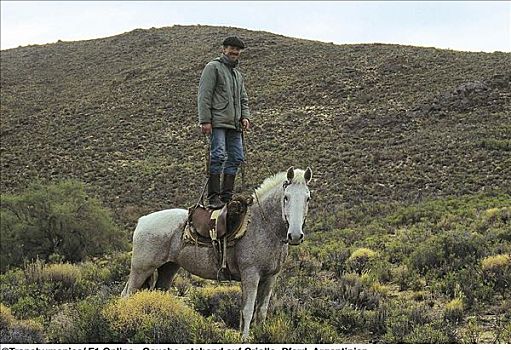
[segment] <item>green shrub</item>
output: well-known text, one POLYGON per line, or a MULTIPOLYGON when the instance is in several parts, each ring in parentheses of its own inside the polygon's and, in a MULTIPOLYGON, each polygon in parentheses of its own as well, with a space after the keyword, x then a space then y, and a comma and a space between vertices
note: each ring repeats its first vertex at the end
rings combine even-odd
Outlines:
POLYGON ((17 302, 20 296, 25 294, 25 290, 27 285, 23 271, 20 269, 12 269, 0 275, 0 303, 3 303, 5 305, 12 305, 17 302))
POLYGON ((366 269, 367 269, 370 262, 377 257, 377 253, 372 250, 368 248, 358 248, 353 252, 347 260, 347 265, 349 270, 356 272, 360 274, 366 269))
POLYGON ((508 223, 511 218, 511 207, 501 207, 499 208, 490 208, 484 211, 481 216, 483 222, 491 225, 492 224, 504 224, 508 223))
POLYGON ((86 291, 81 283, 82 279, 82 271, 79 266, 67 263, 43 265, 38 261, 35 262, 26 266, 24 270, 26 277, 27 283, 38 285, 46 285, 51 293, 53 300, 58 303, 75 300, 84 297, 86 291))
POLYGON ((305 315, 294 324, 295 330, 294 341, 295 343, 318 344, 326 344, 341 343, 343 339, 338 334, 333 326, 327 322, 305 315))
POLYGON ((460 298, 455 298, 446 304, 444 311, 444 317, 445 319, 454 323, 459 323, 463 319, 464 311, 464 304, 462 299, 460 298))
POLYGON ((273 344, 277 344, 292 343, 294 329, 293 324, 289 317, 283 314, 280 314, 273 317, 269 317, 263 325, 254 325, 252 328, 253 338, 255 343, 273 344))
POLYGON ((364 286, 360 279, 355 275, 345 275, 342 279, 337 282, 337 291, 335 295, 335 300, 346 302, 358 308, 370 310, 376 309, 379 305, 381 301, 381 295, 373 290, 371 290, 369 286, 364 286))
POLYGON ((21 295, 14 304, 11 305, 11 309, 14 315, 18 318, 23 319, 34 318, 38 317, 42 315, 47 315, 51 314, 53 308, 53 304, 49 287, 46 285, 39 290, 33 290, 32 293, 26 294, 21 295))
POLYGON ((36 344, 45 342, 44 330, 42 325, 40 323, 33 320, 24 320, 20 321, 15 319, 12 315, 10 309, 2 304, 0 304, 0 343, 5 344, 36 344))
POLYGON ((327 323, 318 320, 305 312, 300 312, 292 317, 284 314, 279 314, 268 319, 264 325, 255 325, 252 329, 254 343, 280 344, 300 343, 317 344, 329 344, 342 342, 342 340, 333 327, 327 323))
POLYGON ((411 332, 413 328, 413 324, 406 315, 402 314, 401 315, 389 317, 387 319, 385 327, 386 332, 382 338, 382 343, 404 343, 405 337, 411 332))
POLYGON ((9 270, 5 273, 0 275, 0 283, 2 287, 0 291, 0 302, 9 306, 16 317, 23 319, 41 316, 47 322, 58 310, 58 305, 65 303, 73 303, 96 293, 121 295, 120 281, 111 281, 111 273, 106 267, 102 267, 96 262, 89 262, 75 265, 67 263, 44 264, 40 259, 26 265, 23 270, 16 268, 9 270), (110 283, 114 288, 109 287, 110 283))
POLYGON ((497 139, 493 138, 490 138, 481 140, 480 143, 482 147, 490 150, 503 151, 507 151, 507 152, 511 151, 511 141, 506 139, 502 140, 497 139))
POLYGON ((508 320, 505 325, 503 325, 502 329, 499 333, 499 335, 497 341, 500 343, 506 344, 510 344, 511 342, 511 320, 508 320))
POLYGON ((436 327, 431 324, 427 324, 423 325, 420 325, 413 327, 412 331, 403 338, 403 343, 414 344, 444 344, 449 343, 449 336, 444 333, 441 327, 436 327))
POLYGON ((169 293, 154 291, 142 291, 130 297, 113 300, 103 310, 103 315, 109 324, 111 332, 110 338, 113 342, 122 343, 185 343, 208 342, 216 343, 226 341, 225 337, 218 327, 212 322, 205 322, 201 316, 169 293))
POLYGON ((429 239, 423 243, 417 246, 415 250, 410 257, 411 266, 420 272, 424 273, 429 270, 436 268, 440 266, 445 262, 445 258, 441 243, 441 241, 436 237, 432 237, 434 238, 429 239))
MULTIPOLYGON (((421 329, 428 332, 428 325, 432 325, 433 321, 435 320, 435 316, 430 307, 424 303, 419 303, 409 300, 401 299, 391 301, 384 306, 385 314, 385 326, 380 328, 384 333, 381 339, 383 343, 402 343, 415 342, 412 338, 416 338, 421 334, 414 334, 414 330, 421 329)), ((431 329, 428 335, 424 335, 423 342, 429 337, 433 338, 438 335, 431 329)), ((434 329, 441 329, 441 327, 435 327, 434 329)))
POLYGON ((220 320, 228 326, 232 328, 238 328, 240 320, 241 294, 241 287, 237 285, 220 286, 214 286, 199 288, 196 289, 191 293, 190 298, 192 304, 195 310, 205 317, 214 316, 215 319, 220 320))
POLYGON ((345 263, 349 256, 350 252, 342 241, 329 241, 325 242, 321 242, 320 244, 311 244, 310 249, 312 253, 316 258, 317 260, 322 262, 321 268, 322 270, 334 272, 337 276, 341 276, 344 272, 345 268, 345 263))
POLYGON ((47 261, 52 257, 59 256, 66 261, 77 262, 88 256, 95 256, 103 254, 114 249, 124 249, 128 247, 120 230, 114 223, 106 209, 102 207, 97 199, 88 196, 82 183, 70 180, 66 180, 55 184, 48 185, 34 184, 22 194, 1 196, 1 212, 0 236, 2 243, 0 250, 0 265, 3 272, 11 266, 21 266, 24 258, 29 261, 39 258, 47 261))
POLYGON ((334 311, 332 317, 330 321, 335 328, 338 333, 347 334, 354 334, 362 329, 364 325, 364 319, 362 314, 360 310, 356 310, 349 306, 346 306, 334 311))
POLYGON ((482 259, 481 263, 483 274, 484 279, 486 283, 490 285, 496 292, 500 292, 503 297, 509 293, 511 286, 511 254, 498 254, 500 255, 490 256, 482 259))
POLYGON ((466 327, 464 328, 461 335, 462 337, 463 343, 468 344, 478 344, 480 341, 483 331, 482 327, 478 324, 476 319, 474 317, 470 317, 468 320, 466 327))
POLYGON ((420 280, 420 277, 416 271, 409 268, 405 265, 401 265, 391 270, 391 272, 393 279, 398 285, 401 291, 411 289, 416 291, 421 289, 423 287, 420 280))
POLYGON ((381 306, 376 310, 368 310, 363 312, 364 323, 365 327, 373 334, 379 336, 385 334, 387 330, 386 327, 388 314, 386 306, 381 306))
POLYGON ((66 304, 62 305, 57 313, 52 317, 48 327, 48 337, 50 342, 57 343, 99 343, 97 342, 107 343, 114 340, 111 336, 109 325, 102 311, 108 300, 102 298, 98 296, 93 296, 85 299, 74 304, 66 304))
POLYGON ((505 269, 511 265, 511 255, 507 254, 500 254, 500 255, 486 257, 486 258, 482 259, 481 263, 483 271, 494 271, 492 272, 499 271, 505 269))
POLYGON ((441 275, 447 272, 456 270, 477 262, 488 249, 485 239, 482 235, 475 233, 468 233, 464 231, 452 231, 433 236, 420 243, 410 257, 410 263, 412 267, 424 274, 430 270, 436 270, 437 274, 441 275))
POLYGON ((5 304, 0 303, 0 332, 4 333, 3 332, 10 328, 10 327, 15 320, 15 319, 12 314, 10 309, 4 305, 5 304))

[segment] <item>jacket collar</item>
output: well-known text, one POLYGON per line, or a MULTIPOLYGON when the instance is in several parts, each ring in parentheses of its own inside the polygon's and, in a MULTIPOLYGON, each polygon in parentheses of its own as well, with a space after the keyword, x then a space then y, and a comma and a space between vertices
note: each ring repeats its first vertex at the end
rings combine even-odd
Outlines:
POLYGON ((236 68, 239 62, 238 60, 234 62, 230 61, 225 55, 222 55, 218 60, 226 65, 231 69, 236 68))

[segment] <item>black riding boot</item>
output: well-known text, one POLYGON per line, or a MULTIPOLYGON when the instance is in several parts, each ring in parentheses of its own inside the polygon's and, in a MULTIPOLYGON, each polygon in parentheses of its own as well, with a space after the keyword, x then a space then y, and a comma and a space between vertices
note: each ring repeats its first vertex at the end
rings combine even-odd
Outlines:
POLYGON ((220 174, 210 174, 209 176, 208 187, 208 207, 212 209, 217 209, 221 208, 224 204, 221 199, 220 196, 220 174))
POLYGON ((221 199, 224 203, 228 203, 232 198, 234 190, 235 179, 236 175, 226 174, 224 174, 223 181, 223 189, 221 195, 221 199))

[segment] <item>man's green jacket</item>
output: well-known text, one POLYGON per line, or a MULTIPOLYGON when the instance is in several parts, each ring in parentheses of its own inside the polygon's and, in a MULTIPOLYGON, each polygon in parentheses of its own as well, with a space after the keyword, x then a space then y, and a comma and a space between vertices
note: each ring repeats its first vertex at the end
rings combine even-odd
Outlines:
POLYGON ((241 130, 241 119, 245 118, 249 118, 250 114, 248 104, 248 96, 245 89, 242 75, 236 68, 229 64, 221 57, 208 63, 202 73, 199 84, 198 95, 198 106, 199 124, 212 123, 212 128, 224 128, 241 130))

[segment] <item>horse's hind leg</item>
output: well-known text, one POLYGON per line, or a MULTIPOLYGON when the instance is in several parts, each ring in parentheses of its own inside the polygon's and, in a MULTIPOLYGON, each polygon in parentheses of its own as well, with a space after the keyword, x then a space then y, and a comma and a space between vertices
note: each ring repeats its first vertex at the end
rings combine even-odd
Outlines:
POLYGON ((129 277, 128 281, 121 295, 123 297, 129 296, 136 291, 144 287, 146 281, 150 281, 154 271, 154 268, 150 268, 145 270, 132 270, 129 277))
POLYGON ((154 270, 153 273, 148 277, 146 279, 140 288, 141 289, 147 289, 149 290, 154 288, 155 283, 156 279, 155 276, 156 272, 154 270))
POLYGON ((178 264, 171 262, 167 262, 158 268, 158 278, 156 282, 155 288, 161 290, 168 290, 175 276, 180 268, 178 264))

